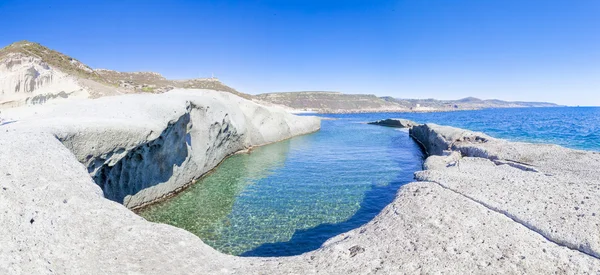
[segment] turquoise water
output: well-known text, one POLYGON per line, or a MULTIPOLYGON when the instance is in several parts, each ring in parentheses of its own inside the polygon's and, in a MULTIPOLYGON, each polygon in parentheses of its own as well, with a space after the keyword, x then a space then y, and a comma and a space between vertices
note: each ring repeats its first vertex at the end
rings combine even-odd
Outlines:
POLYGON ((145 209, 139 214, 151 221, 170 224, 187 230, 197 235, 206 243, 224 253, 246 256, 275 256, 296 255, 318 248, 329 238, 358 227, 369 221, 391 202, 400 186, 413 180, 413 172, 421 169, 422 153, 404 130, 363 124, 364 122, 393 117, 407 118, 420 122, 432 122, 486 132, 492 136, 520 141, 554 143, 577 149, 600 150, 600 108, 546 108, 542 109, 500 109, 443 113, 411 114, 399 113, 323 115, 337 120, 323 120, 320 132, 257 148, 251 153, 232 156, 223 162, 215 171, 175 197, 145 209))
POLYGON ((375 217, 393 198, 399 186, 412 181, 414 171, 420 170, 422 163, 422 154, 419 148, 409 137, 407 131, 364 124, 361 117, 349 117, 336 120, 324 120, 320 131, 312 134, 257 148, 249 154, 234 155, 223 162, 215 171, 172 199, 145 209, 139 214, 151 221, 170 224, 187 230, 197 235, 206 243, 222 252, 235 255, 279 256, 300 254, 317 248, 329 238, 360 226, 375 217))

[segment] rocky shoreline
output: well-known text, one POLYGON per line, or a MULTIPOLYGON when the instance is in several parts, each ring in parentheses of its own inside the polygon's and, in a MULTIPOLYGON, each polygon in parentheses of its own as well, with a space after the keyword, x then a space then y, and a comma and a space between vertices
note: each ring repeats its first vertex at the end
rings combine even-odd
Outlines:
POLYGON ((411 126, 410 133, 429 155, 422 170, 414 174, 417 181, 401 187, 394 201, 367 225, 330 239, 320 249, 298 256, 274 258, 243 258, 221 254, 205 244, 193 234, 171 226, 148 222, 127 209, 167 194, 198 176, 197 171, 211 168, 227 155, 248 147, 318 130, 318 119, 297 117, 258 105, 233 95, 206 91, 177 91, 159 95, 138 95, 104 98, 63 108, 46 107, 23 113, 11 111, 17 122, 0 126, 0 209, 4 210, 0 217, 0 274, 132 274, 350 274, 457 273, 487 274, 492 273, 529 273, 600 274, 600 204, 599 153, 567 149, 559 146, 511 142, 493 138, 481 133, 431 124, 411 126), (101 190, 99 182, 118 187, 111 193, 101 190), (135 187, 150 191, 133 193, 135 187), (107 193, 118 199, 106 200, 107 193))
POLYGON ((49 132, 65 145, 87 169, 92 178, 102 189, 105 197, 131 208, 137 208, 178 191, 219 164, 226 157, 239 151, 319 130, 319 118, 294 116, 280 109, 264 107, 233 95, 207 90, 177 90, 158 95, 133 95, 75 102, 68 104, 18 108, 4 111, 17 122, 2 128, 9 132, 49 132))

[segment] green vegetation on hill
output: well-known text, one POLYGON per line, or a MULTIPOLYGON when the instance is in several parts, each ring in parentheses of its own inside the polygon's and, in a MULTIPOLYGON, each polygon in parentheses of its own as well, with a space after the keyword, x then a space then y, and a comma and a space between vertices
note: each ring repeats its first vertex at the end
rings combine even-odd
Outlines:
POLYGON ((52 67, 76 77, 91 80, 111 89, 117 88, 132 92, 162 93, 175 88, 208 89, 231 93, 250 100, 255 99, 270 103, 282 105, 299 110, 310 110, 320 112, 372 112, 395 111, 443 111, 491 108, 522 107, 549 107, 557 105, 551 103, 537 102, 510 102, 498 100, 483 100, 472 97, 456 100, 414 99, 399 99, 391 97, 379 97, 369 94, 345 94, 338 92, 324 92, 316 91, 261 94, 254 96, 240 92, 224 84, 215 78, 208 78, 181 80, 169 80, 157 73, 151 72, 122 72, 99 69, 94 70, 78 60, 34 42, 20 41, 0 49, 0 61, 4 60, 9 54, 14 53, 30 56, 37 57, 52 67))
POLYGON ((231 93, 249 99, 253 96, 239 92, 216 79, 212 78, 181 80, 168 80, 158 73, 150 72, 121 72, 109 70, 93 69, 78 60, 54 50, 48 48, 37 43, 28 41, 20 41, 0 49, 0 61, 6 58, 9 54, 14 53, 30 56, 37 57, 50 66, 75 77, 92 80, 110 87, 120 88, 136 92, 147 92, 156 93, 165 92, 175 88, 205 89, 209 89, 231 93))
POLYGON ((442 111, 467 110, 490 108, 533 107, 550 107, 557 106, 556 104, 541 102, 511 102, 499 100, 484 100, 472 97, 455 100, 415 99, 399 99, 391 97, 378 97, 374 95, 364 94, 345 94, 338 92, 320 92, 310 91, 308 92, 293 92, 260 94, 255 96, 256 99, 276 104, 284 105, 297 110, 308 110, 326 113, 367 112, 410 111, 419 112, 442 111))
POLYGON ((354 94, 345 94, 337 92, 291 92, 287 93, 278 93, 260 94, 255 96, 256 99, 290 107, 295 109, 319 111, 324 112, 341 112, 351 110, 366 110, 370 111, 385 110, 399 110, 403 108, 395 103, 379 98, 374 95, 354 94))
POLYGON ((102 78, 89 67, 81 62, 73 58, 34 42, 24 41, 19 41, 4 48, 0 49, 0 59, 3 59, 8 53, 20 53, 29 56, 38 57, 51 66, 57 68, 62 71, 76 76, 96 80, 102 80, 102 78))

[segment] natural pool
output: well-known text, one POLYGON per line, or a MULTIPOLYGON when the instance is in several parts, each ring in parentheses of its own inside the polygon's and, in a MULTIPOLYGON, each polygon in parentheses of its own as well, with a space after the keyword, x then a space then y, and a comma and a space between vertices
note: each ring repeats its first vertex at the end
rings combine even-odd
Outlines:
POLYGON ((224 253, 247 256, 272 256, 297 255, 320 247, 327 239, 365 224, 377 215, 385 206, 391 202, 400 186, 412 181, 414 172, 422 168, 422 154, 419 148, 409 137, 408 131, 363 124, 360 116, 348 116, 333 120, 323 120, 320 132, 256 148, 251 153, 235 155, 224 161, 215 171, 172 199, 146 208, 139 214, 151 221, 170 224, 187 230, 197 235, 206 243, 224 253))
POLYGON ((497 109, 443 113, 410 114, 394 113, 327 115, 338 120, 323 120, 320 132, 257 148, 252 153, 232 156, 226 160, 211 174, 173 198, 145 209, 139 214, 151 221, 170 224, 187 230, 197 235, 206 243, 224 253, 246 256, 277 256, 294 255, 316 249, 328 239, 367 223, 391 202, 400 186, 413 180, 413 172, 421 170, 422 153, 404 130, 361 124, 364 122, 393 117, 407 118, 421 123, 430 122, 481 131, 496 137, 520 141, 553 143, 572 148, 600 151, 600 108, 525 108, 521 109, 497 109))

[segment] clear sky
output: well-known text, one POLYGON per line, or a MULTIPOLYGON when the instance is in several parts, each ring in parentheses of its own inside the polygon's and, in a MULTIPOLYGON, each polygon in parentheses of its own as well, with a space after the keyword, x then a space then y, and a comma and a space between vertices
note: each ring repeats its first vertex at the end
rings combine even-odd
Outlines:
POLYGON ((406 98, 427 98, 454 99, 469 96, 515 100, 549 101, 572 105, 600 105, 600 1, 596 0, 436 0, 388 1, 360 0, 200 1, 120 1, 72 0, 58 1, 0 0, 0 45, 6 45, 19 40, 35 41, 76 58, 93 67, 127 71, 156 71, 170 78, 206 77, 213 74, 227 84, 243 92, 254 93, 311 90, 331 90, 352 93, 369 93, 406 98))

